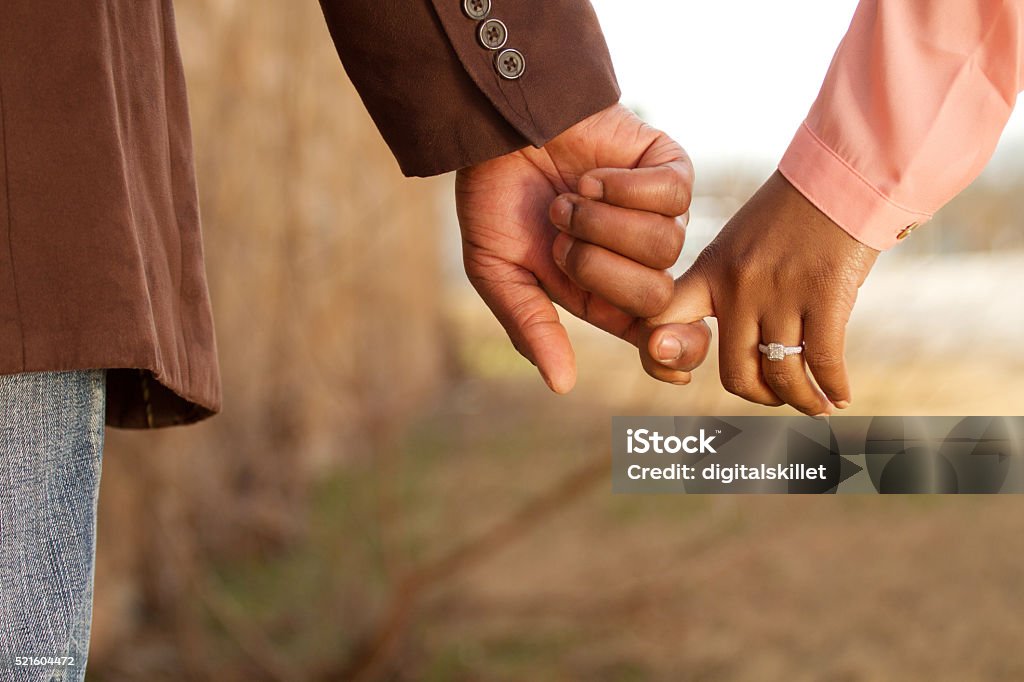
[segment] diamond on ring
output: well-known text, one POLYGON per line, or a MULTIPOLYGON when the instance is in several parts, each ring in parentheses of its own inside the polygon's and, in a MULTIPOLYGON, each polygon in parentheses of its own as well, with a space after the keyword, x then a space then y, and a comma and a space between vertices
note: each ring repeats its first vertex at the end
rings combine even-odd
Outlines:
POLYGON ((786 346, 780 343, 770 343, 768 344, 759 344, 758 349, 762 354, 766 355, 767 360, 776 362, 784 360, 786 356, 799 354, 803 352, 803 345, 795 346, 786 346))

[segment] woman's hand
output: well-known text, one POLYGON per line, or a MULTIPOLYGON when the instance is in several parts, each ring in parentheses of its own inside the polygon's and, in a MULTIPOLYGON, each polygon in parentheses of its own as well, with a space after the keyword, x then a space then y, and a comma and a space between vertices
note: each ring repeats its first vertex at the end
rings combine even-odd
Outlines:
POLYGON ((859 289, 877 258, 878 252, 856 241, 817 209, 777 171, 732 219, 676 284, 673 300, 665 312, 648 322, 646 343, 640 343, 642 364, 651 376, 664 381, 676 381, 693 363, 674 360, 680 339, 688 338, 690 327, 681 325, 713 315, 719 319, 721 380, 727 391, 756 403, 775 406, 787 403, 809 415, 831 414, 834 407, 845 408, 852 399, 845 361, 845 329, 859 289), (771 361, 757 349, 759 344, 780 343, 789 346, 805 345, 802 355, 791 355, 780 361, 771 361))

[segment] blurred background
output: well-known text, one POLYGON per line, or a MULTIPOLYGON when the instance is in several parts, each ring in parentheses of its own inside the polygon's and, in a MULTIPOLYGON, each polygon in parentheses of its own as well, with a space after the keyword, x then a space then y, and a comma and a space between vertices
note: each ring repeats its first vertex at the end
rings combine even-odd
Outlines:
MULTIPOLYGON (((342 72, 315 2, 176 0, 191 96, 208 263, 224 376, 225 413, 199 426, 148 433, 109 431, 102 494, 90 680, 610 680, 1022 680, 1020 571, 1024 558, 1024 502, 1016 498, 804 498, 611 496, 608 475, 610 416, 626 414, 731 415, 772 413, 726 394, 718 382, 714 354, 689 388, 661 385, 642 374, 633 348, 570 321, 581 377, 571 396, 555 397, 514 350, 462 275, 450 178, 403 180, 342 72)), ((848 335, 856 414, 1024 414, 1024 309, 1019 302, 1024 276, 1024 123, 1016 117, 988 171, 928 225, 880 261, 860 297, 848 335)), ((811 102, 856 3, 723 1, 710 3, 596 1, 623 87, 623 101, 687 146, 699 171, 684 267, 772 170, 811 102)))

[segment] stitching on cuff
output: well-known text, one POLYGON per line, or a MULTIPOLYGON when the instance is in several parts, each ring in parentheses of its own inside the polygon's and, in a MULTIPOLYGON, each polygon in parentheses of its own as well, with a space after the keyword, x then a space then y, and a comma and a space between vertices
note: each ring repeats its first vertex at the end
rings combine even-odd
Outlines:
POLYGON ((921 211, 908 208, 894 201, 888 197, 868 180, 856 169, 840 156, 823 141, 808 125, 806 121, 800 126, 805 130, 814 142, 845 168, 881 199, 888 204, 904 212, 919 216, 924 216, 928 219, 932 218, 934 212, 921 211))

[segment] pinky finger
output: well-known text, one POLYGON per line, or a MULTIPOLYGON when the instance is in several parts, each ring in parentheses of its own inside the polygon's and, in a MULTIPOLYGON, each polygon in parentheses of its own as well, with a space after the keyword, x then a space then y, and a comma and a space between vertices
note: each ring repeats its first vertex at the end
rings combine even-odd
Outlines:
POLYGON ((651 329, 644 325, 637 344, 640 349, 641 364, 647 373, 657 380, 678 385, 686 385, 692 381, 692 370, 699 366, 705 359, 710 345, 710 330, 702 319, 693 323, 664 325, 651 329), (675 342, 668 354, 673 357, 665 357, 665 350, 661 345, 669 336, 675 342))
POLYGON ((804 338, 805 344, 804 357, 810 371, 819 387, 832 404, 843 410, 850 405, 852 395, 845 357, 845 333, 847 318, 841 315, 824 316, 809 314, 804 318, 804 338))
POLYGON ((692 380, 692 373, 687 371, 677 370, 671 369, 651 358, 649 354, 641 351, 640 356, 642 366, 649 376, 659 381, 676 385, 688 385, 692 380))

